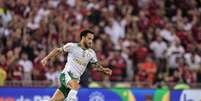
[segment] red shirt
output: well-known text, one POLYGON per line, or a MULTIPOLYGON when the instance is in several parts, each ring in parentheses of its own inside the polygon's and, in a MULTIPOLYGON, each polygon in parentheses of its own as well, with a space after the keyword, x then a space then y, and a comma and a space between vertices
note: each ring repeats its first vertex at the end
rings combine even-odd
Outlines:
POLYGON ((139 69, 143 71, 147 74, 147 80, 150 81, 154 81, 154 76, 156 72, 157 67, 155 63, 146 62, 141 64, 140 65, 139 69))
POLYGON ((148 49, 145 47, 141 47, 137 49, 135 53, 136 55, 136 57, 139 62, 143 62, 148 54, 148 49))
POLYGON ((184 31, 177 31, 176 34, 179 38, 181 40, 183 40, 181 42, 186 45, 189 43, 191 43, 189 37, 188 38, 188 33, 184 31))
POLYGON ((14 80, 22 80, 23 76, 23 70, 22 66, 18 65, 17 65, 15 66, 14 67, 12 72, 12 76, 11 79, 14 80))

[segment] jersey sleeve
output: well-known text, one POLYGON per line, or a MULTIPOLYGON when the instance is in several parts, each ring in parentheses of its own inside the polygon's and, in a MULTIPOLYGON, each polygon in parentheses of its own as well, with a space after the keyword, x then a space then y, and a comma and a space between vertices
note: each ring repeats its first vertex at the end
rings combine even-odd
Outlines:
POLYGON ((92 63, 93 64, 98 62, 98 60, 96 56, 96 54, 92 49, 92 57, 90 61, 90 63, 92 63))
POLYGON ((64 52, 70 52, 71 51, 73 46, 74 46, 74 43, 68 43, 66 44, 62 47, 62 48, 64 52))

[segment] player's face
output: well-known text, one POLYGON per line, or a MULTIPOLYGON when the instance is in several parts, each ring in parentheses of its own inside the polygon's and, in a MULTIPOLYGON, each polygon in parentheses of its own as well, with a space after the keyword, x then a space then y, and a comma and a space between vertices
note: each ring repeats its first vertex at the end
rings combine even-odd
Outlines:
POLYGON ((93 44, 94 35, 89 33, 88 33, 84 39, 84 43, 87 48, 91 48, 93 44))

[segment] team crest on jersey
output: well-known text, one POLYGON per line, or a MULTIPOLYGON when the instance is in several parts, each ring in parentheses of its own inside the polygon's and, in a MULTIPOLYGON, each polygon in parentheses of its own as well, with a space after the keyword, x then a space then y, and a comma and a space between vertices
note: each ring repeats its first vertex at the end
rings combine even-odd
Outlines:
POLYGON ((90 57, 90 54, 89 53, 84 51, 82 54, 82 57, 90 57))

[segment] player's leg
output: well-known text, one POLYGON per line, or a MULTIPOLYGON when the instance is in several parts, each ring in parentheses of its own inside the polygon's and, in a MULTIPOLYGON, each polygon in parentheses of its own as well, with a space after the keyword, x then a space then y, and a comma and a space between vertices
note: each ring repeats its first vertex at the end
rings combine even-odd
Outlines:
POLYGON ((63 73, 61 73, 59 78, 61 85, 59 88, 59 90, 58 88, 52 97, 50 101, 64 101, 64 100, 67 96, 70 90, 71 89, 67 87, 67 84, 66 79, 69 80, 70 80, 68 76, 67 76, 63 73))
POLYGON ((70 101, 77 101, 77 96, 76 98, 78 91, 78 90, 80 87, 79 83, 77 78, 75 78, 69 73, 61 73, 60 77, 61 87, 58 89, 63 93, 64 97, 64 100, 67 96, 67 100, 70 101))
POLYGON ((61 87, 60 88, 56 90, 54 94, 50 100, 51 101, 64 101, 64 100, 67 96, 67 100, 70 101, 77 101, 77 96, 76 98, 79 89, 80 87, 79 83, 77 82, 79 81, 74 80, 70 80, 67 85, 69 88, 65 87, 67 86, 61 85, 61 87))
POLYGON ((64 101, 64 94, 58 89, 57 89, 52 97, 49 101, 64 101))
POLYGON ((68 94, 67 99, 69 101, 77 101, 77 94, 80 87, 80 86, 77 80, 70 80, 67 85, 71 90, 70 91, 68 94))

